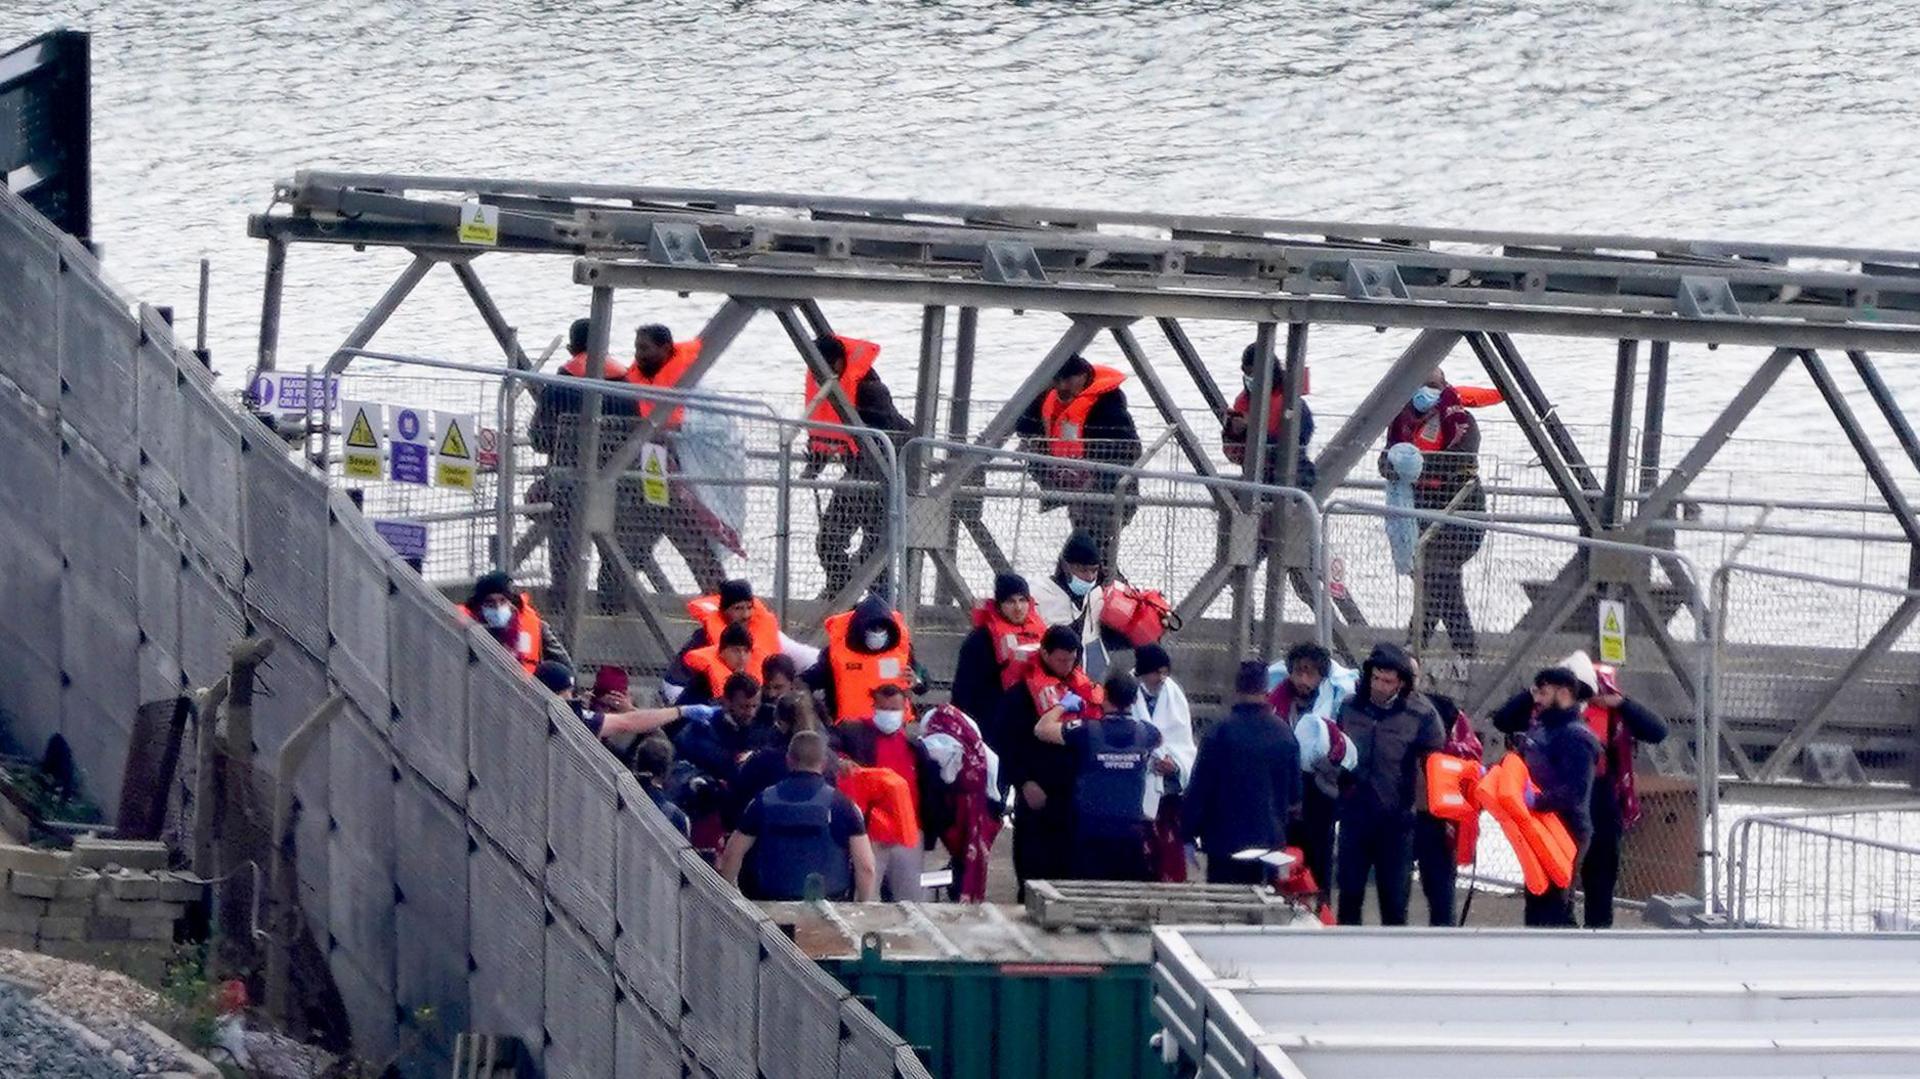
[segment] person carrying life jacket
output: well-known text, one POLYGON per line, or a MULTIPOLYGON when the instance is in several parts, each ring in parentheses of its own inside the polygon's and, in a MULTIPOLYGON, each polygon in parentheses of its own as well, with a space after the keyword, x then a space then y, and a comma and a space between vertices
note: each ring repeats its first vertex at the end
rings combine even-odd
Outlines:
POLYGON ((1044 632, 1038 652, 1022 666, 1020 679, 1003 693, 995 722, 1005 741, 1001 770, 1003 781, 1015 791, 1014 867, 1023 892, 1026 880, 1064 878, 1072 863, 1072 823, 1073 757, 1064 747, 1041 741, 1035 732, 1041 717, 1057 707, 1070 716, 1099 717, 1103 693, 1080 667, 1081 650, 1078 632, 1056 624, 1044 632))
MULTIPOLYGON (((1430 927, 1456 926, 1457 866, 1473 862, 1474 845, 1478 836, 1479 814, 1478 806, 1454 806, 1450 815, 1441 815, 1432 805, 1417 806, 1414 830, 1414 852, 1422 890, 1428 909, 1430 927)), ((1471 719, 1452 697, 1428 689, 1424 694, 1434 707, 1448 736, 1445 746, 1427 759, 1429 801, 1435 797, 1434 771, 1436 762, 1453 762, 1461 777, 1455 790, 1464 790, 1467 783, 1478 783, 1484 749, 1473 729, 1471 719)), ((1417 679, 1420 674, 1420 662, 1413 661, 1417 679)))
POLYGON ((728 679, 735 674, 744 674, 757 680, 764 657, 755 651, 752 634, 744 625, 730 624, 723 629, 716 643, 688 652, 676 666, 676 672, 684 672, 687 681, 678 683, 668 681, 663 688, 662 696, 674 704, 720 702, 728 679))
POLYGON ((973 629, 961 644, 952 682, 950 703, 979 723, 984 737, 996 753, 1004 753, 1005 738, 995 723, 997 707, 1002 694, 1019 679, 1024 662, 1037 650, 1046 626, 1033 602, 1027 580, 1016 573, 997 574, 992 598, 979 601, 972 613, 973 629))
POLYGON ((1126 375, 1115 368, 1094 365, 1077 353, 1064 361, 1050 388, 1029 407, 1015 425, 1025 450, 1050 456, 1055 460, 1044 466, 1030 466, 1042 488, 1069 498, 1042 499, 1042 512, 1064 503, 1072 526, 1093 536, 1105 565, 1114 565, 1118 533, 1137 511, 1137 500, 1112 498, 1122 478, 1118 473, 1076 467, 1078 461, 1134 466, 1144 451, 1122 387, 1126 375))
POLYGON ((752 853, 754 869, 744 887, 748 898, 765 901, 795 901, 810 898, 810 892, 825 898, 871 902, 877 898, 875 856, 862 814, 849 798, 826 781, 829 752, 826 737, 815 730, 796 731, 787 747, 788 776, 762 791, 743 811, 737 827, 724 849, 718 868, 725 880, 739 885, 747 856, 752 853))
POLYGON ((1561 665, 1543 669, 1535 675, 1531 690, 1517 693, 1492 714, 1495 728, 1508 732, 1510 749, 1518 750, 1528 777, 1526 809, 1537 816, 1552 815, 1565 830, 1573 846, 1571 864, 1536 894, 1530 887, 1525 910, 1525 923, 1530 926, 1567 927, 1575 926, 1570 887, 1593 836, 1592 803, 1594 781, 1604 749, 1583 714, 1598 680, 1585 653, 1574 653, 1561 665))
MULTIPOLYGON (((920 882, 924 859, 917 792, 896 768, 879 759, 878 746, 886 737, 875 723, 844 720, 835 726, 830 739, 842 755, 834 783, 862 811, 875 859, 881 900, 891 902, 917 902, 925 897, 920 882)), ((894 695, 889 700, 876 696, 876 707, 901 707, 905 700, 897 686, 882 685, 878 692, 894 695)))
MULTIPOLYGON (((1222 418, 1221 444, 1227 460, 1237 465, 1244 464, 1250 437, 1251 399, 1258 386, 1257 373, 1258 349, 1256 344, 1250 344, 1242 351, 1241 362, 1243 389, 1222 418)), ((1267 417, 1266 460, 1260 478, 1261 482, 1278 483, 1282 476, 1286 450, 1280 444, 1284 430, 1286 404, 1283 381, 1284 363, 1276 357, 1267 417)), ((1313 413, 1306 401, 1302 400, 1298 445, 1295 451, 1296 469, 1295 488, 1312 490, 1317 471, 1307 450, 1314 431, 1313 413)), ((1309 392, 1303 378, 1302 394, 1309 392)))
POLYGON ((1342 774, 1338 808, 1339 832, 1336 859, 1337 915, 1340 925, 1361 925, 1369 876, 1374 879, 1382 925, 1407 925, 1414 855, 1415 792, 1427 755, 1444 747, 1446 734, 1432 703, 1415 690, 1415 674, 1410 655, 1396 644, 1378 644, 1362 666, 1357 691, 1342 704, 1336 725, 1359 755, 1352 771, 1342 774))
MULTIPOLYGON (((1623 836, 1638 819, 1640 811, 1634 780, 1634 760, 1636 743, 1658 744, 1668 735, 1668 723, 1656 713, 1621 693, 1615 668, 1592 663, 1584 652, 1575 652, 1559 663, 1584 681, 1591 670, 1593 695, 1586 701, 1581 715, 1601 746, 1590 804, 1593 837, 1579 867, 1586 929, 1612 927, 1623 836)), ((1493 716, 1496 728, 1513 735, 1525 734, 1535 723, 1531 701, 1518 695, 1493 716)))
MULTIPOLYGON (((661 324, 641 325, 636 332, 634 360, 625 373, 625 381, 640 387, 665 390, 683 390, 691 387, 681 385, 682 381, 698 359, 702 342, 697 338, 683 342, 675 342, 669 329, 661 324)), ((684 420, 685 407, 675 407, 665 424, 668 430, 677 429, 684 420)), ((635 410, 642 419, 651 417, 656 402, 641 400, 635 403, 635 410)))
POLYGON ((881 348, 871 341, 822 334, 814 343, 855 412, 849 418, 808 369, 805 387, 809 418, 807 479, 819 475, 830 462, 842 464, 842 483, 833 487, 820 518, 814 551, 825 575, 827 596, 835 597, 848 586, 856 569, 873 558, 886 541, 887 485, 891 480, 890 464, 868 440, 887 439, 896 447, 913 426, 896 408, 889 387, 874 368, 881 348), (822 424, 863 427, 878 433, 864 438, 822 424), (849 550, 856 535, 861 538, 856 548, 849 550))
POLYGON ((912 694, 925 689, 913 653, 910 634, 897 612, 883 599, 871 592, 853 609, 827 618, 823 624, 827 640, 817 663, 802 674, 808 686, 824 693, 828 718, 832 721, 869 714, 875 686, 888 682, 912 694))
MULTIPOLYGON (((529 440, 535 452, 546 455, 549 471, 529 489, 528 502, 546 502, 551 506, 550 520, 568 523, 578 508, 577 480, 573 470, 578 466, 580 413, 584 402, 583 389, 571 384, 542 384, 535 393, 535 410, 529 424, 529 440)), ((572 528, 556 526, 548 536, 549 597, 563 603, 575 565, 572 528)), ((587 374, 590 321, 582 317, 571 324, 568 334, 569 359, 557 372, 568 380, 584 380, 587 374)), ((603 398, 601 463, 605 462, 623 440, 618 414, 618 401, 603 398)), ((602 378, 608 382, 622 382, 628 368, 610 353, 605 359, 602 378)), ((599 576, 599 589, 604 592, 617 587, 617 577, 604 565, 599 576)))
POLYGON ((515 591, 509 573, 497 570, 480 575, 476 580, 470 596, 458 609, 466 619, 480 624, 519 664, 530 678, 543 660, 553 660, 571 667, 571 658, 552 627, 542 620, 529 595, 515 591))
POLYGON ((1117 671, 1104 683, 1105 708, 1097 721, 1068 717, 1059 704, 1039 717, 1035 735, 1040 742, 1062 747, 1071 755, 1073 766, 1071 809, 1071 871, 1074 879, 1146 882, 1155 878, 1148 856, 1149 822, 1143 807, 1152 761, 1162 739, 1154 725, 1131 714, 1140 689, 1133 675, 1117 671))
MULTIPOLYGON (((1481 439, 1477 422, 1441 371, 1437 368, 1390 423, 1378 465, 1381 476, 1391 481, 1398 477, 1388 453, 1401 442, 1411 444, 1421 452, 1419 476, 1413 483, 1414 508, 1425 511, 1459 513, 1485 512, 1487 499, 1478 478, 1478 455, 1481 439)), ((1422 622, 1415 640, 1416 649, 1424 653, 1435 628, 1443 624, 1455 652, 1469 660, 1477 653, 1477 639, 1466 595, 1464 565, 1480 551, 1485 530, 1469 523, 1434 523, 1421 520, 1418 533, 1426 540, 1422 556, 1422 622)))

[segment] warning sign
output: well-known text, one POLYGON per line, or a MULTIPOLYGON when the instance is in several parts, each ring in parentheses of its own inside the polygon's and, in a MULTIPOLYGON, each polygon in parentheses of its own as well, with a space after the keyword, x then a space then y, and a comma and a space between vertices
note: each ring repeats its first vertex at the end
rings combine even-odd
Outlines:
POLYGON ((1616 600, 1601 600, 1597 603, 1599 655, 1600 662, 1617 666, 1625 664, 1627 658, 1626 637, 1626 610, 1624 602, 1616 600))
POLYGON ((474 429, 471 420, 455 415, 435 413, 439 423, 436 456, 435 485, 470 490, 474 489, 475 473, 474 452, 466 431, 474 429))
POLYGON ((478 433, 478 448, 476 462, 483 472, 491 472, 497 470, 499 463, 499 433, 495 428, 481 427, 478 433))
POLYGON ((497 246, 499 238, 499 210, 497 206, 483 204, 476 200, 470 200, 461 204, 458 237, 460 243, 487 246, 497 246))
POLYGON ((649 505, 663 507, 670 506, 670 485, 668 479, 668 459, 666 449, 658 444, 649 443, 644 445, 641 457, 641 468, 644 500, 649 505))
POLYGON ((426 411, 419 409, 396 407, 390 415, 389 431, 391 440, 389 456, 389 478, 394 482, 424 485, 430 483, 428 462, 431 451, 431 443, 426 411))
POLYGON ((343 472, 349 478, 377 480, 382 477, 381 440, 378 432, 382 424, 381 404, 348 401, 341 404, 341 416, 344 429, 343 472))

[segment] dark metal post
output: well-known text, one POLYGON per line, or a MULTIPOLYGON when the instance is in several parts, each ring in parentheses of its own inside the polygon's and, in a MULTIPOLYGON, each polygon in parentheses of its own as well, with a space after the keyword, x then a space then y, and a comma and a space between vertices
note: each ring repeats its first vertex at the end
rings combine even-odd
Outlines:
POLYGON ((574 477, 573 520, 555 523, 555 527, 567 527, 572 535, 571 553, 575 561, 568 579, 565 618, 567 641, 579 648, 588 586, 588 568, 593 552, 593 518, 602 511, 610 513, 614 476, 599 466, 603 396, 599 388, 603 381, 613 319, 613 289, 597 285, 592 292, 587 366, 579 416, 578 453, 574 477))
POLYGON ((1650 348, 1647 381, 1647 392, 1643 416, 1640 455, 1641 468, 1638 489, 1642 493, 1649 491, 1658 484, 1662 450, 1670 345, 1664 341, 1654 341, 1650 348))
POLYGON ((287 242, 276 237, 267 240, 268 253, 263 293, 257 360, 257 370, 272 371, 276 367, 287 252, 287 242))
MULTIPOLYGON (((1276 479, 1281 487, 1297 487, 1308 334, 1308 323, 1288 323, 1282 389, 1284 401, 1279 470, 1276 479)), ((1277 658, 1284 599, 1282 582, 1290 573, 1289 560, 1292 538, 1287 511, 1287 500, 1276 498, 1270 510, 1270 543, 1264 601, 1266 617, 1261 647, 1263 656, 1270 661, 1277 658)))
MULTIPOLYGON (((1244 480, 1257 483, 1263 479, 1270 418, 1271 395, 1274 381, 1276 325, 1270 322, 1261 322, 1256 326, 1254 382, 1248 391, 1247 429, 1242 470, 1244 480)), ((1236 567, 1234 579, 1233 613, 1233 645, 1236 656, 1245 656, 1252 645, 1253 594, 1258 574, 1258 553, 1244 565, 1236 567)), ((1258 515, 1262 509, 1258 495, 1249 493, 1242 508, 1258 515)))
MULTIPOLYGON (((938 432, 938 402, 944 349, 946 307, 929 305, 923 308, 920 339, 919 363, 913 433, 918 436, 935 436, 938 432)), ((904 552, 904 571, 896 604, 902 611, 917 607, 921 599, 921 584, 925 558, 917 551, 910 548, 904 552)), ((929 486, 928 462, 917 451, 902 462, 904 473, 911 484, 908 494, 923 495, 929 486)), ((901 477, 890 477, 886 482, 898 482, 901 477)))
POLYGON ((1631 489, 1629 474, 1632 458, 1632 417, 1637 375, 1638 341, 1624 339, 1618 342, 1610 429, 1607 473, 1601 509, 1601 519, 1609 527, 1618 526, 1625 518, 1626 493, 1631 489))
MULTIPOLYGON (((948 404, 947 438, 952 441, 965 442, 969 437, 970 409, 979 317, 978 308, 962 307, 959 311, 952 382, 948 404)), ((944 605, 956 602, 961 598, 952 588, 945 574, 936 574, 935 605, 944 605)), ((948 521, 946 550, 950 554, 958 550, 960 524, 956 518, 948 521)))
POLYGON ((208 348, 207 328, 210 284, 210 260, 203 257, 199 263, 199 280, 197 302, 195 357, 205 366, 210 366, 210 355, 208 348))

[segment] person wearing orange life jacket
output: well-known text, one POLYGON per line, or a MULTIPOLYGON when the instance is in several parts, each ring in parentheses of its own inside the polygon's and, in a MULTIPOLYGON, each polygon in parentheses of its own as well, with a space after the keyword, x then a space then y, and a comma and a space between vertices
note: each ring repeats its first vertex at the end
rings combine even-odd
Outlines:
POLYGON ((481 625, 531 676, 543 660, 551 660, 571 666, 571 658, 552 627, 542 620, 528 595, 515 591, 509 573, 497 570, 479 575, 468 599, 458 607, 464 617, 481 625))
MULTIPOLYGON (((1241 362, 1243 389, 1222 418, 1222 448, 1228 460, 1237 465, 1244 464, 1250 432, 1251 396, 1257 387, 1256 369, 1258 354, 1257 344, 1250 344, 1242 351, 1241 362)), ((1262 482, 1278 483, 1283 475, 1284 449, 1280 444, 1285 418, 1285 399, 1283 383, 1284 363, 1276 356, 1267 421, 1266 460, 1261 477, 1262 482)), ((1316 471, 1307 449, 1315 428, 1311 408, 1302 399, 1298 446, 1296 452, 1296 487, 1309 490, 1313 487, 1316 471)))
POLYGON ((999 702, 1006 689, 1018 681, 1023 663, 1036 651, 1046 627, 1035 606, 1026 579, 1012 572, 996 575, 993 597, 981 601, 972 612, 973 630, 962 642, 952 682, 950 703, 978 723, 983 737, 994 753, 1004 755, 1006 739, 996 722, 999 702))
MULTIPOLYGON (((1614 897, 1618 881, 1622 836, 1638 819, 1640 810, 1634 783, 1635 743, 1658 744, 1668 735, 1668 724, 1656 713, 1621 693, 1614 667, 1594 664, 1584 652, 1575 652, 1560 662, 1593 692, 1585 703, 1582 716, 1602 747, 1590 801, 1592 838, 1580 866, 1585 928, 1609 928, 1613 925, 1614 897)), ((1511 699, 1492 715, 1496 728, 1511 735, 1524 735, 1535 725, 1534 702, 1525 691, 1511 699)))
POLYGON ((735 673, 755 676, 763 658, 754 653, 752 636, 744 626, 728 625, 715 644, 696 649, 683 656, 663 686, 662 697, 672 704, 694 704, 720 701, 726 681, 735 673), (683 671, 686 678, 684 682, 674 681, 683 671))
MULTIPOLYGON (((549 471, 529 489, 529 502, 546 502, 553 508, 549 519, 562 522, 571 521, 579 502, 574 471, 578 464, 579 414, 583 405, 583 390, 571 385, 546 384, 538 389, 534 414, 529 425, 529 438, 534 450, 547 456, 549 471)), ((549 597, 566 597, 575 561, 570 528, 556 527, 548 537, 549 597)), ((584 381, 588 368, 589 319, 574 320, 568 331, 568 360, 558 371, 559 376, 584 381)), ((601 462, 609 458, 628 428, 614 399, 603 399, 601 462)), ((625 379, 628 368, 614 356, 606 356, 602 377, 611 383, 625 379)), ((598 590, 610 594, 619 584, 612 567, 603 564, 598 575, 598 590)))
POLYGON ((902 688, 884 682, 875 687, 871 719, 846 719, 836 724, 830 737, 842 753, 843 763, 834 784, 862 811, 873 847, 883 901, 916 902, 925 898, 920 882, 924 861, 920 812, 920 752, 901 727, 906 701, 902 688))
MULTIPOLYGON (((696 627, 676 655, 681 656, 717 641, 719 633, 730 623, 746 626, 753 639, 755 654, 762 656, 783 655, 792 660, 797 669, 806 669, 818 660, 818 649, 793 639, 784 633, 771 609, 756 596, 749 581, 737 578, 722 581, 716 591, 689 600, 686 608, 696 627)), ((676 679, 682 685, 685 679, 676 679)))
POLYGON ((1063 362, 1050 389, 1038 398, 1017 421, 1015 429, 1027 451, 1049 455, 1056 460, 1044 466, 1029 466, 1043 490, 1074 496, 1070 499, 1042 499, 1043 512, 1065 502, 1072 526, 1095 537, 1104 565, 1115 565, 1118 534, 1139 508, 1133 500, 1111 498, 1122 477, 1114 473, 1076 467, 1080 461, 1134 466, 1144 451, 1122 387, 1126 377, 1119 369, 1094 365, 1076 353, 1063 362))
MULTIPOLYGON (((816 555, 825 574, 827 597, 837 596, 851 580, 855 568, 871 560, 885 542, 887 502, 884 486, 890 474, 888 462, 852 433, 816 425, 809 429, 807 478, 815 477, 831 462, 841 463, 843 484, 834 487, 821 514, 816 540, 816 555), (857 533, 860 543, 850 555, 848 547, 857 533)), ((875 369, 881 346, 871 342, 848 337, 821 335, 813 343, 857 413, 850 419, 821 387, 810 369, 805 379, 809 421, 871 428, 898 444, 896 436, 911 432, 913 426, 896 409, 890 390, 875 369)))
POLYGON ((827 715, 833 720, 863 717, 871 707, 872 691, 877 684, 890 683, 910 693, 924 692, 925 680, 914 657, 910 635, 896 611, 884 600, 871 592, 852 610, 827 618, 823 624, 827 639, 818 662, 802 674, 807 686, 824 694, 827 715))
MULTIPOLYGON (((1422 452, 1422 468, 1413 486, 1414 508, 1427 511, 1485 512, 1487 499, 1478 478, 1477 457, 1481 444, 1478 424, 1441 371, 1436 369, 1389 424, 1386 447, 1409 442, 1422 452)), ((1413 638, 1415 649, 1425 652, 1434 629, 1444 623, 1450 643, 1460 656, 1470 659, 1477 653, 1477 640, 1466 596, 1463 568, 1480 550, 1485 530, 1468 524, 1422 522, 1418 529, 1426 541, 1422 557, 1422 620, 1413 638)), ((1379 457, 1380 474, 1390 480, 1396 477, 1385 451, 1379 457)))
MULTIPOLYGON (((1510 747, 1522 754, 1531 782, 1527 807, 1537 813, 1550 812, 1558 816, 1575 843, 1574 878, 1580 876, 1580 864, 1593 838, 1592 800, 1596 774, 1604 749, 1583 715, 1598 680, 1585 653, 1576 653, 1561 664, 1537 672, 1530 691, 1519 692, 1493 713, 1494 726, 1508 733, 1510 747)), ((1572 928, 1575 924, 1570 888, 1549 885, 1542 894, 1526 896, 1525 925, 1572 928)))
MULTIPOLYGON (((701 591, 714 591, 726 575, 712 539, 706 533, 695 495, 676 480, 670 480, 667 506, 649 503, 644 479, 634 471, 622 476, 617 488, 614 536, 626 557, 637 568, 646 565, 663 536, 679 553, 701 591)), ((698 339, 676 343, 667 326, 647 323, 636 330, 633 361, 625 375, 625 382, 638 387, 687 390, 702 345, 698 339)), ((669 473, 678 475, 680 466, 674 439, 686 415, 685 407, 675 407, 662 425, 649 435, 649 441, 665 448, 669 473)), ((617 572, 608 576, 605 559, 599 600, 601 613, 618 614, 626 608, 625 590, 618 588, 617 572)), ((634 431, 656 417, 655 402, 641 400, 619 421, 625 430, 634 431)), ((626 436, 603 433, 603 454, 610 458, 627 440, 626 436)))
POLYGON ((1001 779, 1015 791, 1014 867, 1024 896, 1025 882, 1034 879, 1062 879, 1072 865, 1072 799, 1075 758, 1063 747, 1042 741, 1035 730, 1041 718, 1058 707, 1064 714, 1097 719, 1104 701, 1102 692, 1080 667, 1080 635, 1070 627, 1055 625, 1043 635, 1038 652, 1024 664, 1020 679, 1002 695, 995 723, 1003 733, 1007 750, 1002 754, 1001 779))

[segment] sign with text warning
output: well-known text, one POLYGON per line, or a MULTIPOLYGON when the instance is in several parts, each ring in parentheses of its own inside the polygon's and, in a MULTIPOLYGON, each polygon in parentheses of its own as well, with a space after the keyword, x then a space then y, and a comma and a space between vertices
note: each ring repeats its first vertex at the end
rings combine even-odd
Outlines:
POLYGON ((438 423, 435 477, 435 485, 471 491, 475 485, 475 455, 473 434, 477 429, 470 418, 446 413, 435 413, 438 423))
POLYGON ((1600 662, 1617 666, 1625 664, 1627 657, 1626 606, 1624 602, 1616 600, 1601 600, 1597 603, 1599 656, 1600 662))
POLYGON ((389 478, 394 482, 424 485, 429 483, 428 461, 432 451, 432 443, 427 411, 419 409, 396 407, 389 413, 389 478))
POLYGON ((343 474, 350 478, 376 480, 382 478, 381 430, 383 426, 383 406, 376 403, 346 401, 341 404, 341 416, 343 431, 343 474))

